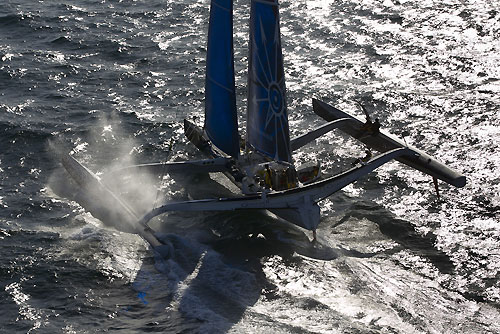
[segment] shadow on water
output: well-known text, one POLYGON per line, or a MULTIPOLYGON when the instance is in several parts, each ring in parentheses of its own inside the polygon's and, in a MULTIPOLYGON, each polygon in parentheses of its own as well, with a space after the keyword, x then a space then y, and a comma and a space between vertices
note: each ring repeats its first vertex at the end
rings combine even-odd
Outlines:
POLYGON ((225 236, 214 242, 213 248, 223 253, 225 249, 229 250, 227 257, 236 257, 255 256, 259 258, 278 255, 286 262, 294 262, 300 259, 298 255, 316 260, 329 261, 342 257, 350 257, 363 258, 375 256, 377 253, 366 253, 338 246, 333 247, 320 239, 313 241, 311 232, 298 227, 278 218, 271 217, 263 211, 241 211, 243 212, 229 214, 225 213, 228 217, 223 227, 224 231, 219 233, 225 236))
MULTIPOLYGON (((167 245, 165 253, 152 256, 145 259, 132 285, 138 296, 128 305, 124 305, 120 313, 125 327, 133 326, 142 331, 159 332, 169 330, 177 332, 226 332, 242 319, 247 308, 255 304, 261 296, 270 299, 275 295, 276 287, 266 278, 262 264, 265 258, 277 255, 281 257, 285 265, 300 264, 302 256, 327 261, 343 256, 363 258, 376 255, 310 241, 311 235, 306 231, 260 211, 238 211, 211 214, 185 213, 173 213, 163 217, 167 233, 157 233, 158 238, 167 245), (201 224, 191 224, 190 220, 201 220, 201 224)), ((393 218, 380 207, 366 204, 356 204, 351 213, 340 220, 339 225, 351 218, 366 218, 378 224, 381 232, 405 247, 426 257, 442 272, 450 272, 453 267, 449 258, 434 248, 435 236, 420 236, 409 223, 393 218)), ((216 194, 231 194, 217 182, 207 177, 198 175, 175 181, 175 188, 185 195, 190 194, 197 197, 208 198, 216 194)), ((78 191, 77 194, 59 193, 75 200, 91 212, 96 210, 83 200, 78 191)), ((95 215, 102 220, 108 217, 95 215)))
MULTIPOLYGON (((167 257, 156 254, 153 261, 145 261, 133 285, 138 294, 138 298, 144 298, 145 307, 170 319, 177 318, 182 326, 189 326, 191 331, 225 333, 241 320, 248 308, 252 306, 262 297, 269 300, 277 298, 277 288, 266 276, 263 269, 264 259, 278 255, 282 260, 284 265, 299 265, 304 257, 330 261, 342 256, 365 257, 376 255, 352 251, 341 248, 333 248, 318 242, 311 242, 309 234, 305 231, 260 211, 239 211, 228 213, 205 214, 202 223, 195 225, 188 224, 187 228, 171 225, 171 233, 157 235, 161 241, 170 246, 167 257)), ((165 220, 175 220, 177 213, 168 216, 165 220)), ((190 219, 183 213, 181 220, 185 221, 190 219)))
MULTIPOLYGON (((155 256, 145 260, 132 286, 137 292, 137 297, 143 305, 139 308, 150 317, 156 320, 148 324, 143 324, 141 330, 160 332, 166 329, 167 324, 172 332, 193 332, 222 333, 226 332, 243 317, 245 310, 256 303, 268 284, 264 276, 260 263, 256 257, 227 257, 207 245, 200 243, 193 238, 183 237, 176 234, 157 234, 160 240, 170 247, 168 257, 155 252, 155 256)), ((129 311, 136 313, 140 310, 124 308, 126 317, 134 316, 129 311)))
MULTIPOLYGON (((449 256, 435 247, 436 243, 436 235, 430 232, 425 235, 422 235, 416 231, 413 225, 404 220, 395 218, 382 207, 376 204, 363 203, 357 202, 346 215, 335 224, 336 227, 352 218, 361 219, 365 218, 377 224, 381 233, 398 243, 403 248, 409 250, 427 259, 443 274, 448 274, 452 273, 454 269, 454 265, 449 256)), ((395 248, 390 252, 399 252, 401 248, 395 248)))

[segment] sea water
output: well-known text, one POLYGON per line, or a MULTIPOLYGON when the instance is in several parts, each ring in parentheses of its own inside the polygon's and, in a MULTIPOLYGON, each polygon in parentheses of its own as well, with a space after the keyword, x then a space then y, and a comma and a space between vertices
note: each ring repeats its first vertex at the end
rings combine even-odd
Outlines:
MULTIPOLYGON (((183 136, 182 121, 187 116, 202 125, 204 104, 204 72, 209 1, 123 0, 40 1, 6 0, 0 6, 0 333, 226 333, 500 333, 500 187, 500 98, 500 8, 497 2, 481 0, 281 1, 281 26, 291 137, 305 133, 325 122, 313 113, 311 99, 315 97, 353 114, 362 115, 358 102, 381 121, 383 128, 437 158, 468 177, 466 187, 458 189, 440 182, 440 199, 436 196, 431 178, 395 162, 388 164, 321 202, 322 219, 318 231, 318 243, 310 244, 311 233, 261 212, 212 213, 171 213, 151 222, 164 242, 171 245, 170 257, 159 257, 139 237, 120 231, 120 222, 106 225, 78 205, 79 191, 71 188, 50 145, 66 150, 101 178, 115 168, 134 163, 202 158, 183 136)), ((133 175, 112 184, 124 192, 131 204, 144 212, 165 201, 226 195, 217 176, 133 175)), ((325 176, 345 169, 365 151, 356 141, 335 130, 294 154, 296 165, 311 160, 320 160, 325 176)), ((242 134, 245 130, 249 1, 234 2, 234 33, 237 100, 242 134)))

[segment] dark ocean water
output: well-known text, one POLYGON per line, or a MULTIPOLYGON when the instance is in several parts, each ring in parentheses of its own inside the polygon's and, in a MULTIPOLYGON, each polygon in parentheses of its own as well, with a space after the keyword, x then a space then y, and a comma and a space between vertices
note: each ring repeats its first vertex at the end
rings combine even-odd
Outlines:
MULTIPOLYGON (((0 333, 134 333, 139 332, 212 333, 500 333, 500 3, 486 0, 281 1, 281 18, 291 134, 295 136, 323 123, 312 111, 311 97, 319 98, 358 115, 357 100, 382 121, 384 128, 436 157, 467 176, 468 183, 462 190, 441 184, 441 201, 436 198, 430 178, 396 163, 388 164, 322 203, 323 218, 318 231, 319 245, 308 243, 309 233, 262 213, 172 213, 154 222, 174 251, 169 259, 156 257, 140 238, 103 225, 68 196, 62 167, 49 149, 49 141, 72 150, 73 155, 98 174, 127 163, 201 158, 184 138, 181 123, 184 117, 203 118, 204 69, 209 0, 43 1, 3 0, 0 10, 0 333), (258 238, 245 238, 250 233, 260 234, 258 238)), ((138 178, 129 192, 140 196, 133 203, 147 211, 157 200, 203 198, 220 194, 215 178, 190 176, 146 181, 138 178)), ((334 131, 294 155, 296 163, 321 159, 325 174, 341 170, 363 153, 363 146, 334 131)), ((242 116, 245 110, 249 2, 236 0, 234 21, 238 103, 242 116)))

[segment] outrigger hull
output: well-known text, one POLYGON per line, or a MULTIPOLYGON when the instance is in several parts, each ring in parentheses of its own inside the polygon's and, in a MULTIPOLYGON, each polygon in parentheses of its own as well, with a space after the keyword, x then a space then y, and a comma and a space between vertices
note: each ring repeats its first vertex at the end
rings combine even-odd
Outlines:
POLYGON ((129 205, 115 194, 100 181, 98 177, 70 155, 66 153, 61 153, 60 160, 65 169, 71 178, 80 188, 79 203, 94 216, 105 223, 108 223, 116 227, 119 224, 121 231, 138 234, 154 248, 163 245, 156 237, 151 229, 145 225, 139 224, 139 217, 129 205))
POLYGON ((431 176, 446 182, 457 187, 464 187, 466 183, 466 177, 458 173, 441 162, 422 151, 412 146, 408 145, 403 141, 391 134, 383 130, 379 130, 377 134, 373 135, 363 130, 364 122, 360 119, 319 100, 313 99, 313 108, 315 113, 327 121, 331 122, 341 119, 348 119, 352 121, 340 123, 336 128, 351 136, 365 144, 368 148, 381 152, 385 152, 399 148, 407 148, 414 154, 397 157, 396 160, 431 176))

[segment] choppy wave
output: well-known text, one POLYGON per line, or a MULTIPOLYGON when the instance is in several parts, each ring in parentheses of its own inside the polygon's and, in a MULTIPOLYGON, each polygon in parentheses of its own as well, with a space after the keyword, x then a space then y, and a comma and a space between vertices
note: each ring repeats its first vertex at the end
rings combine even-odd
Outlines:
MULTIPOLYGON (((362 102, 371 113, 381 119, 384 127, 468 176, 466 186, 460 190, 441 184, 441 201, 434 195, 432 179, 394 163, 385 166, 323 202, 318 244, 310 244, 308 233, 264 213, 171 213, 152 223, 169 248, 170 258, 159 258, 141 239, 102 224, 73 200, 78 194, 66 184, 63 172, 49 149, 48 140, 61 142, 92 170, 102 177, 114 166, 139 161, 180 160, 197 157, 197 151, 184 141, 181 120, 186 116, 202 118, 208 1, 127 1, 33 2, 9 1, 0 8, 0 248, 0 331, 41 333, 112 332, 294 333, 499 333, 500 273, 499 183, 500 120, 498 116, 500 11, 496 4, 485 1, 281 1, 281 18, 291 133, 296 136, 322 123, 312 112, 311 97, 320 98, 350 112, 360 114, 355 102, 362 102)), ((335 131, 317 140, 314 148, 298 152, 294 157, 297 163, 319 159, 326 174, 339 171, 364 152, 362 146, 335 131)), ((147 189, 155 201, 207 197, 218 195, 219 183, 207 177, 165 177, 147 189)), ((237 100, 244 129, 249 3, 236 0, 234 21, 237 100)))

